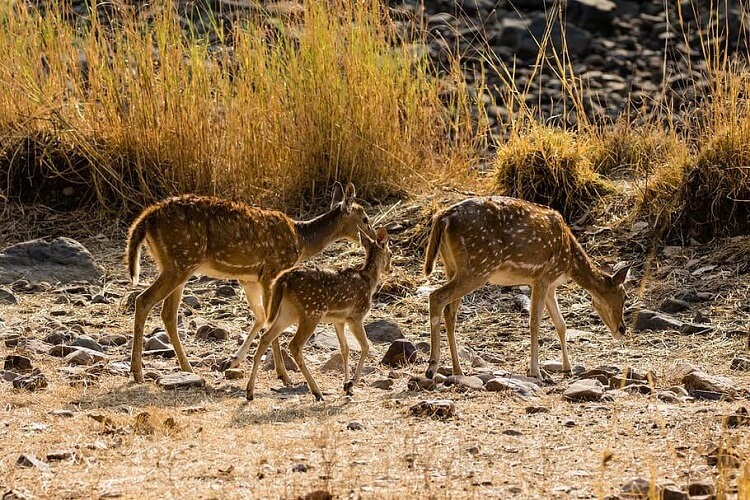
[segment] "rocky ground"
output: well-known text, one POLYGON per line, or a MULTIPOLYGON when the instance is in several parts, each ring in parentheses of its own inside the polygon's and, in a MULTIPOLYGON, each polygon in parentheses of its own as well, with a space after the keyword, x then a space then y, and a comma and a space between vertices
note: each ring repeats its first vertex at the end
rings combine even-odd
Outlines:
MULTIPOLYGON (((197 377, 177 378, 177 364, 156 312, 149 318, 145 362, 148 382, 137 386, 128 377, 133 290, 122 266, 123 230, 110 225, 37 227, 43 234, 75 236, 92 254, 65 240, 5 250, 0 256, 0 349, 4 363, 0 385, 0 489, 6 498, 180 496, 191 498, 257 496, 300 498, 432 496, 436 497, 639 498, 660 490, 668 498, 707 498, 750 494, 748 391, 750 383, 747 237, 691 247, 649 247, 641 225, 576 227, 577 235, 596 261, 608 268, 624 259, 635 263, 626 312, 631 332, 623 344, 612 341, 583 291, 571 284, 560 289, 561 308, 567 322, 569 347, 575 367, 572 377, 558 374, 560 346, 550 321, 544 320, 540 355, 551 380, 541 385, 524 377, 529 361, 528 289, 486 287, 464 298, 459 319, 458 340, 467 377, 422 378, 426 366, 427 294, 444 279, 440 271, 427 280, 419 272, 428 215, 423 207, 449 203, 444 194, 434 201, 414 200, 369 210, 392 231, 394 242, 394 270, 378 292, 368 331, 373 351, 353 398, 343 397, 341 363, 333 330, 322 326, 305 353, 327 399, 315 404, 298 371, 291 374, 297 385, 285 389, 268 369, 261 371, 253 403, 243 398, 249 361, 228 376, 215 368, 219 361, 233 353, 253 320, 238 284, 196 277, 189 282, 180 314, 180 332, 197 377), (42 274, 38 259, 56 264, 42 274)), ((344 243, 332 246, 317 261, 324 265, 357 264, 362 251, 344 243)), ((156 274, 146 257, 142 281, 149 284, 156 274)), ((3 234, 18 242, 29 233, 12 236, 4 225, 3 234)))

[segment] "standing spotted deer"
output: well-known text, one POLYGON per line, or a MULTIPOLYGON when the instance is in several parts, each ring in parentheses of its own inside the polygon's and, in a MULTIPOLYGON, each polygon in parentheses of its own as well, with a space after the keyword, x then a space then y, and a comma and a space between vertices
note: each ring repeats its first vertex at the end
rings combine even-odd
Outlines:
POLYGON ((259 341, 247 387, 247 400, 253 400, 254 386, 261 357, 271 343, 291 324, 297 323, 298 327, 288 346, 312 393, 318 401, 323 399, 322 393, 305 364, 302 349, 320 322, 333 323, 340 344, 344 367, 344 392, 351 396, 353 387, 358 381, 369 350, 369 345, 363 322, 372 305, 372 297, 376 290, 383 272, 390 272, 391 252, 388 243, 388 234, 384 228, 378 228, 374 242, 365 232, 360 234, 361 242, 366 251, 365 265, 360 268, 348 268, 336 271, 330 270, 296 268, 282 274, 274 283, 267 313, 268 328, 259 341), (349 349, 344 332, 345 325, 349 326, 361 347, 361 355, 352 378, 349 381, 349 349))
MULTIPOLYGON (((171 198, 146 208, 130 227, 126 258, 130 276, 134 284, 138 283, 141 245, 146 242, 159 270, 156 281, 136 298, 134 336, 131 358, 131 371, 136 382, 143 382, 142 359, 144 327, 147 316, 156 304, 163 301, 161 315, 182 371, 193 372, 181 344, 177 332, 177 313, 186 281, 196 273, 218 278, 237 279, 243 287, 256 321, 238 352, 222 368, 237 366, 245 357, 252 341, 265 322, 264 299, 268 294, 272 281, 282 272, 291 268, 300 261, 317 254, 334 241, 345 238, 356 242, 360 232, 375 236, 362 207, 354 202, 355 188, 350 182, 345 191, 340 183, 335 183, 330 211, 308 221, 294 221, 281 212, 257 208, 241 203, 211 197, 188 195, 171 198)), ((286 372, 277 339, 274 343, 274 356, 277 373, 286 384, 292 383, 286 372)))
POLYGON ((463 296, 488 283, 503 285, 530 285, 532 289, 530 317, 531 347, 531 376, 542 379, 538 363, 538 331, 545 305, 558 334, 561 345, 563 370, 569 372, 571 368, 566 345, 566 327, 557 303, 556 288, 570 278, 592 295, 593 306, 616 339, 621 339, 626 331, 622 316, 625 298, 624 282, 629 268, 622 268, 613 275, 605 274, 594 265, 558 212, 540 205, 509 197, 467 198, 433 216, 432 228, 425 259, 424 272, 429 276, 433 270, 438 251, 443 261, 448 282, 431 293, 429 299, 431 340, 431 352, 426 376, 431 378, 437 371, 440 361, 440 319, 444 315, 454 374, 462 374, 455 341, 455 330, 458 307, 463 296))

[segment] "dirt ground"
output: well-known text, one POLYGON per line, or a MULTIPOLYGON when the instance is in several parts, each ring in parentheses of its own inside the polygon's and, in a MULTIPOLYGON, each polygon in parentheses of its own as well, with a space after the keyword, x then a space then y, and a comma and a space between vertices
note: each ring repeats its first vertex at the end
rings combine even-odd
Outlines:
MULTIPOLYGON (((199 305, 180 309, 186 349, 207 387, 167 391, 150 382, 137 386, 127 376, 130 347, 107 347, 107 361, 73 374, 61 359, 0 343, 0 352, 25 354, 50 379, 48 388, 28 393, 0 381, 0 491, 8 498, 330 498, 560 498, 600 498, 620 494, 623 483, 642 477, 654 487, 670 482, 683 491, 703 480, 713 484, 719 497, 750 496, 750 426, 727 427, 722 418, 747 405, 750 372, 730 370, 730 360, 746 351, 749 316, 748 238, 742 238, 683 248, 651 247, 641 225, 577 227, 579 239, 595 261, 607 268, 620 261, 634 262, 627 306, 630 319, 639 308, 656 309, 662 300, 685 290, 711 293, 711 299, 675 316, 688 322, 699 312, 707 316, 715 330, 687 336, 674 331, 633 333, 622 343, 614 341, 592 309, 587 293, 572 284, 559 288, 561 308, 569 329, 569 348, 573 363, 590 369, 603 364, 654 372, 657 390, 681 384, 676 372, 687 361, 711 374, 728 376, 741 390, 735 401, 690 400, 671 404, 651 396, 614 390, 610 401, 568 403, 561 394, 571 381, 556 374, 537 399, 524 400, 508 392, 462 391, 417 392, 406 389, 410 375, 424 375, 426 359, 399 370, 378 364, 388 345, 374 344, 368 372, 350 400, 342 394, 342 374, 313 371, 327 398, 316 404, 311 395, 276 391, 282 387, 270 371, 261 371, 254 402, 244 400, 245 379, 227 380, 209 364, 234 352, 253 318, 237 283, 194 278, 185 293, 197 297, 199 305), (423 399, 452 399, 456 415, 447 419, 411 416, 408 408, 423 399), (228 341, 197 340, 188 323, 196 316, 230 331, 228 341), (712 466, 711 450, 721 445, 733 459, 712 466), (32 467, 16 464, 21 454, 31 454, 44 462, 32 467), (396 380, 391 391, 374 388, 370 383, 390 377, 396 380), (237 293, 231 297, 218 296, 216 287, 230 284, 237 293), (63 459, 44 458, 56 451, 63 459)), ((123 267, 123 226, 110 226, 108 230, 78 238, 107 270, 103 282, 76 294, 59 285, 46 292, 16 293, 18 305, 0 305, 0 334, 42 339, 59 325, 97 339, 107 334, 131 335, 133 315, 126 305, 132 290, 123 267), (110 303, 92 303, 90 295, 103 294, 110 303)), ((370 318, 394 321, 412 342, 428 340, 427 293, 445 279, 439 270, 428 279, 420 275, 421 260, 429 209, 413 201, 369 210, 381 224, 389 224, 394 241, 394 270, 378 293, 370 318)), ((464 298, 458 322, 458 346, 469 346, 489 363, 487 368, 466 370, 499 370, 525 375, 529 361, 528 315, 513 308, 513 298, 524 289, 486 287, 464 298)), ((337 243, 315 261, 323 265, 338 266, 362 262, 362 251, 349 243, 337 243)), ((543 320, 540 360, 560 359, 560 346, 550 320, 543 320)), ((146 370, 164 374, 177 371, 177 360, 146 357, 146 370)), ((329 348, 307 347, 308 365, 318 367, 332 355, 329 348)), ((144 256, 141 289, 156 277, 150 259, 144 256)), ((155 310, 147 322, 147 333, 162 324, 155 310)), ((297 384, 304 382, 300 372, 290 373, 297 384)), ((450 365, 443 349, 443 366, 450 365)))

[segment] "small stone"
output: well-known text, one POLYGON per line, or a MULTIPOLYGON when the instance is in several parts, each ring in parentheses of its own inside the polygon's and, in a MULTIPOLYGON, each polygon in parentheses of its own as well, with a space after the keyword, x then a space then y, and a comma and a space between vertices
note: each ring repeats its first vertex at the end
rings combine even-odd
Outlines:
POLYGON ((32 366, 31 360, 27 357, 19 355, 7 355, 4 361, 4 370, 7 370, 24 373, 32 371, 33 367, 32 366))
POLYGON ((176 353, 174 349, 170 346, 169 348, 164 349, 160 349, 144 350, 143 355, 145 357, 160 357, 166 359, 171 359, 176 357, 176 353))
POLYGON ((651 487, 651 483, 649 481, 642 478, 633 478, 623 484, 620 489, 621 497, 632 499, 648 499, 651 487))
POLYGON ((428 416, 432 418, 444 419, 452 417, 455 415, 455 407, 453 401, 449 400, 423 400, 410 407, 409 411, 412 416, 428 416))
POLYGON ((297 463, 299 464, 294 465, 292 469, 292 472, 300 473, 304 473, 308 472, 308 467, 306 464, 302 463, 297 463))
POLYGON ((48 387, 48 382, 46 376, 41 373, 37 373, 29 375, 16 377, 12 382, 14 388, 19 389, 24 389, 30 391, 34 391, 48 387))
POLYGON ((690 309, 690 304, 686 301, 678 299, 672 298, 667 298, 659 305, 659 310, 663 312, 672 314, 688 310, 690 309))
POLYGON ((171 344, 163 342, 163 340, 156 336, 145 338, 144 345, 144 350, 147 351, 163 350, 168 349, 172 349, 171 344))
POLYGON ((200 308, 200 300, 194 295, 184 295, 182 299, 182 303, 187 306, 191 308, 196 309, 200 308))
MULTIPOLYGON (((286 349, 281 349, 283 362, 287 371, 299 371, 296 363, 286 349)), ((274 358, 270 349, 269 349, 266 354, 265 360, 262 366, 263 370, 268 371, 275 370, 275 363, 274 358)))
POLYGON ((365 325, 365 329, 367 337, 369 340, 375 343, 391 343, 396 340, 405 338, 399 326, 395 323, 385 320, 376 320, 365 325))
POLYGON ((91 337, 86 335, 81 335, 74 340, 71 345, 79 347, 85 347, 85 348, 100 352, 104 352, 102 346, 91 337))
POLYGON ((697 392, 709 392, 718 393, 724 396, 728 399, 732 399, 737 396, 738 392, 737 388, 731 380, 725 377, 717 376, 712 376, 698 369, 694 369, 683 376, 682 382, 690 395, 698 397, 697 392))
POLYGON ((562 361, 552 360, 548 360, 540 364, 540 368, 545 371, 549 373, 564 373, 562 361))
POLYGON ((435 390, 437 386, 436 382, 432 379, 425 377, 420 376, 416 376, 411 378, 407 383, 407 389, 413 391, 417 391, 424 390, 428 391, 435 390))
POLYGON ((184 372, 179 372, 173 374, 165 375, 160 377, 157 382, 160 387, 168 390, 182 388, 197 387, 201 387, 205 386, 205 380, 196 374, 184 372))
POLYGON ((233 286, 227 285, 219 285, 215 290, 215 295, 219 297, 229 298, 237 296, 237 291, 233 286))
POLYGON ((684 322, 678 320, 656 312, 644 309, 637 311, 636 318, 636 322, 634 330, 637 332, 647 330, 655 331, 672 330, 679 330, 683 323, 684 322))
POLYGON ((392 367, 401 367, 416 362, 418 357, 416 347, 409 341, 404 339, 400 339, 393 342, 389 347, 381 362, 384 365, 392 367))
POLYGON ((215 327, 207 324, 199 327, 196 332, 196 338, 202 340, 206 340, 223 341, 229 338, 229 332, 225 329, 221 327, 215 327))
POLYGON ((750 358, 742 356, 736 356, 732 359, 730 367, 732 370, 743 371, 750 371, 750 358))
POLYGON ((703 480, 699 481, 691 482, 688 486, 688 493, 691 497, 704 495, 706 496, 715 495, 715 487, 712 481, 707 480, 703 480))
POLYGON ((18 303, 17 299, 13 293, 9 290, 3 287, 0 287, 0 304, 7 305, 12 305, 18 303))
POLYGON ((416 347, 418 352, 429 355, 431 349, 430 342, 420 341, 415 344, 415 348, 416 347))
POLYGON ((709 325, 701 324, 683 323, 679 329, 680 333, 685 335, 704 334, 710 333, 715 329, 709 325))
POLYGON ((15 464, 21 467, 28 468, 34 467, 45 470, 49 469, 48 465, 31 454, 24 453, 19 456, 15 464))
POLYGON ((530 382, 507 377, 497 377, 488 381, 485 385, 485 390, 492 392, 500 392, 509 390, 515 395, 524 400, 528 400, 539 395, 540 391, 539 386, 530 382))
POLYGON ((321 366, 320 371, 323 372, 336 372, 343 373, 344 369, 344 363, 342 353, 338 351, 333 353, 329 359, 321 366))
POLYGON ((723 417, 723 421, 724 425, 728 427, 733 428, 750 425, 750 415, 746 407, 739 407, 734 414, 723 417))
POLYGON ((694 290, 687 291, 681 292, 675 295, 675 298, 679 300, 683 300, 687 302, 695 303, 708 301, 713 300, 713 294, 709 292, 698 292, 694 290))
POLYGON ((111 301, 105 295, 101 294, 95 294, 91 299, 91 304, 109 304, 111 301))
POLYGON ((122 346, 126 344, 128 340, 126 336, 122 335, 114 334, 108 334, 100 338, 99 343, 104 346, 113 347, 117 347, 122 346))
POLYGON ((70 410, 66 409, 56 409, 58 410, 54 410, 50 413, 52 416, 66 418, 70 418, 74 417, 74 412, 70 410))
POLYGON ((525 413, 528 414, 549 413, 549 408, 542 406, 527 406, 525 409, 525 413))
POLYGON ((53 345, 59 345, 64 344, 72 340, 72 336, 69 332, 62 330, 57 330, 47 335, 43 340, 46 343, 53 345))
POLYGON ((51 451, 47 453, 46 458, 49 461, 58 461, 67 460, 72 458, 76 455, 73 451, 65 450, 54 450, 56 451, 51 451))
POLYGON ((583 379, 573 383, 567 388, 563 394, 564 398, 570 401, 596 401, 601 399, 604 393, 604 387, 600 381, 595 379, 583 379))
POLYGON ((531 300, 527 295, 523 294, 517 294, 513 299, 513 308, 518 312, 529 314, 531 306, 531 300))
POLYGON ((381 379, 371 382, 369 385, 374 388, 382 390, 392 390, 394 383, 393 379, 381 379))
POLYGON ((225 378, 229 380, 234 380, 241 379, 245 377, 245 371, 240 368, 230 368, 226 370, 225 369, 224 374, 225 378))
POLYGON ((19 374, 11 371, 6 370, 2 370, 2 379, 7 382, 11 382, 20 376, 19 374))
POLYGON ((363 424, 359 422, 355 421, 347 423, 347 430, 355 431, 364 430, 365 428, 363 424))
POLYGON ((675 485, 669 484, 665 485, 661 488, 661 493, 660 500, 689 500, 689 495, 681 490, 675 485))
POLYGON ((501 432, 505 435, 514 436, 522 436, 523 434, 522 432, 515 429, 506 429, 501 432))
POLYGON ((568 428, 575 427, 577 424, 575 420, 571 419, 567 419, 563 421, 563 426, 568 427, 568 428))
POLYGON ((477 446, 472 446, 466 449, 467 453, 468 453, 472 456, 477 456, 480 452, 480 448, 477 446))
POLYGON ((83 347, 79 347, 74 351, 65 356, 65 360, 67 364, 89 366, 94 364, 99 361, 105 359, 103 355, 97 351, 91 350, 83 347), (98 356, 93 355, 97 352, 98 356))
POLYGON ((693 323, 700 324, 706 324, 711 323, 711 320, 700 311, 698 311, 693 318, 693 323))
POLYGON ((657 393, 657 399, 664 402, 669 403, 678 403, 682 401, 682 399, 670 391, 661 391, 657 393))
POLYGON ((468 376, 452 375, 447 377, 445 384, 446 386, 450 386, 454 385, 462 388, 474 390, 484 390, 484 383, 479 377, 473 376, 468 376))

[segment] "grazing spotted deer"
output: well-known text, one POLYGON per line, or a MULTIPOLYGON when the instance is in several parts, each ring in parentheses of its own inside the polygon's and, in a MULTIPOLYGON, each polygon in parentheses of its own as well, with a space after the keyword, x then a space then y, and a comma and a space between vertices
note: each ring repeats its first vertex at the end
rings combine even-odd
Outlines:
POLYGON ((448 282, 431 293, 429 298, 431 341, 431 352, 426 376, 431 378, 437 371, 440 361, 440 319, 444 315, 454 374, 462 374, 455 341, 455 328, 458 309, 462 297, 488 283, 503 285, 526 284, 532 286, 530 320, 531 344, 531 376, 542 379, 538 363, 538 337, 539 325, 545 305, 557 331, 561 345, 563 370, 569 372, 571 368, 566 345, 566 327, 558 306, 556 287, 570 279, 591 293, 594 307, 615 338, 620 340, 626 331, 622 316, 625 297, 624 283, 629 268, 621 269, 611 276, 600 271, 592 262, 558 212, 540 205, 508 197, 466 199, 434 215, 424 266, 425 275, 431 275, 438 252, 443 261, 448 282))
POLYGON ((391 252, 389 247, 387 230, 378 228, 374 242, 365 232, 360 234, 361 242, 366 251, 365 265, 360 268, 348 268, 341 270, 331 270, 296 268, 285 272, 275 281, 267 311, 268 327, 260 339, 254 358, 252 371, 247 386, 247 400, 253 399, 255 381, 262 356, 270 344, 289 326, 294 323, 298 324, 297 330, 289 344, 289 348, 312 393, 318 401, 323 399, 321 391, 305 364, 302 349, 320 322, 333 323, 340 344, 344 365, 344 392, 351 396, 353 387, 358 381, 369 350, 369 345, 363 322, 372 305, 372 299, 380 280, 381 273, 390 271, 391 252), (361 355, 352 378, 349 381, 349 348, 344 333, 345 324, 349 326, 361 347, 361 355))
MULTIPOLYGON (((196 273, 218 278, 237 279, 243 287, 256 320, 244 343, 233 357, 224 363, 223 368, 237 366, 245 357, 252 341, 265 322, 264 300, 274 279, 281 273, 299 262, 320 252, 333 241, 344 238, 357 242, 360 231, 375 236, 364 209, 354 202, 355 189, 351 182, 345 190, 338 182, 334 185, 332 203, 329 211, 309 221, 294 221, 281 212, 257 208, 241 203, 211 197, 188 195, 171 198, 146 208, 130 228, 126 256, 130 277, 134 284, 138 283, 141 244, 146 242, 160 272, 155 282, 136 298, 134 336, 131 358, 131 371, 136 382, 143 382, 142 359, 144 324, 149 313, 156 304, 163 301, 161 315, 171 342, 175 350, 181 371, 193 372, 177 335, 177 313, 186 281, 196 273)), ((274 344, 275 367, 279 376, 287 385, 291 383, 281 360, 281 353, 277 340, 274 344)))

